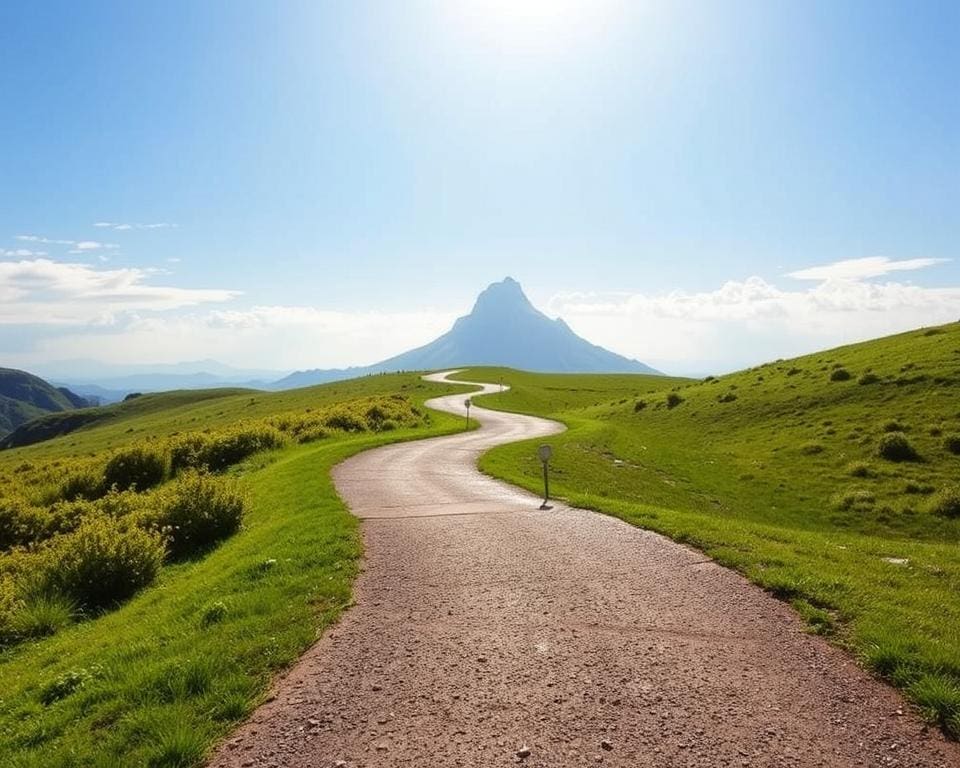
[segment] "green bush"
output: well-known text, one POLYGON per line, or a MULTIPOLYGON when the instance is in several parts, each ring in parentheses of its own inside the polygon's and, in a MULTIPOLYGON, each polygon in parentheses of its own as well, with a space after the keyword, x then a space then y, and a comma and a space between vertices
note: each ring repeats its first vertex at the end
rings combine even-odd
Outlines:
POLYGON ((942 489, 933 496, 930 500, 929 510, 934 514, 952 519, 960 518, 960 486, 956 485, 951 485, 942 489))
POLYGON ((245 499, 232 482, 194 470, 186 473, 177 480, 175 486, 161 501, 159 513, 155 518, 155 524, 167 536, 169 552, 175 558, 195 554, 228 537, 239 529, 244 513, 245 499))
POLYGON ((205 467, 212 471, 220 471, 260 451, 282 447, 287 442, 281 430, 269 425, 258 425, 238 428, 210 435, 190 435, 180 439, 171 448, 171 466, 175 472, 190 468, 199 469, 205 467))
POLYGON ((634 408, 634 412, 639 412, 647 407, 647 402, 643 400, 639 400, 635 402, 634 408))
POLYGON ((883 434, 878 442, 877 451, 877 455, 881 458, 895 462, 916 460, 919 456, 903 432, 894 431, 883 434))
POLYGON ((833 370, 830 375, 830 381, 836 382, 849 380, 853 377, 850 372, 844 368, 840 367, 833 370))
POLYGON ((118 452, 108 461, 104 471, 104 483, 106 488, 115 487, 120 490, 134 489, 141 491, 149 489, 163 482, 167 474, 168 456, 164 450, 144 445, 135 445, 118 452))
POLYGON ((666 403, 668 410, 678 406, 683 402, 683 398, 679 394, 674 392, 669 392, 666 398, 666 403))
POLYGON ((908 428, 896 420, 891 420, 883 423, 882 430, 885 432, 906 432, 908 428))
POLYGON ((800 446, 799 451, 802 455, 816 455, 824 452, 825 448, 821 443, 815 442, 809 442, 800 446))
POLYGON ((361 432, 366 430, 366 423, 354 414, 344 410, 334 412, 327 416, 324 422, 325 426, 346 432, 361 432))
POLYGON ((88 469, 71 474, 60 486, 59 493, 60 498, 67 501, 84 500, 94 500, 103 495, 105 485, 103 476, 98 472, 88 469))
POLYGON ((11 498, 0 498, 0 550, 5 550, 17 546, 25 546, 46 537, 46 532, 50 525, 50 515, 45 510, 31 505, 21 498, 13 497, 11 498))
POLYGON ((878 375, 870 372, 866 372, 859 377, 858 382, 861 385, 868 385, 872 384, 877 383, 881 380, 878 375))
POLYGON ((875 473, 869 463, 862 461, 856 461, 850 463, 847 467, 847 474, 853 477, 864 478, 874 477, 875 473))
MULTIPOLYGON (((298 432, 296 438, 298 443, 303 444, 325 439, 329 436, 329 432, 322 427, 318 426, 307 428, 298 432)), ((381 430, 385 431, 392 428, 393 422, 388 420, 381 425, 381 430)))
POLYGON ((228 608, 225 602, 221 601, 216 601, 207 605, 204 609, 201 615, 201 626, 206 627, 222 622, 226 617, 228 613, 228 608))
POLYGON ((212 441, 210 437, 200 433, 195 433, 180 437, 170 445, 171 472, 175 474, 185 469, 192 468, 200 468, 204 463, 204 455, 212 441))
POLYGON ((831 500, 833 506, 837 509, 843 511, 847 511, 851 510, 861 512, 867 511, 873 508, 876 500, 875 496, 872 492, 865 490, 860 489, 856 490, 845 491, 835 494, 831 500))
POLYGON ((126 526, 120 521, 101 515, 85 519, 75 531, 52 539, 43 553, 43 581, 48 590, 73 600, 82 607, 99 608, 124 600, 155 580, 165 554, 164 542, 159 534, 134 527, 126 526))
POLYGON ((949 452, 956 455, 960 455, 960 434, 952 434, 946 436, 943 441, 944 448, 949 452))
POLYGON ((16 636, 15 627, 16 616, 23 607, 23 601, 18 597, 13 576, 9 574, 0 572, 0 643, 8 642, 16 636))
POLYGON ((381 430, 381 426, 386 419, 387 421, 387 413, 378 405, 373 405, 365 412, 365 419, 369 429, 376 432, 381 430))

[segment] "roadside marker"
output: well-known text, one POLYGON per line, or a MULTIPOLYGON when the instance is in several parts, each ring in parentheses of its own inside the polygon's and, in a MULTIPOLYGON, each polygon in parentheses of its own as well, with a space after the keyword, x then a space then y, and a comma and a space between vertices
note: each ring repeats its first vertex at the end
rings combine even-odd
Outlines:
POLYGON ((544 491, 544 500, 540 508, 542 510, 550 509, 549 503, 549 476, 548 465, 549 461, 552 456, 552 447, 548 444, 543 444, 538 449, 538 455, 543 467, 544 491))

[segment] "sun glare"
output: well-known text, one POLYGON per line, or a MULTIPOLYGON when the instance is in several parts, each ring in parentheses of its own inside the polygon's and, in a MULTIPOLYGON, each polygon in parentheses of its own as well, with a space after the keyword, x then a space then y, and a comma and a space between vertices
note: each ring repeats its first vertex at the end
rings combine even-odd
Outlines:
POLYGON ((445 6, 463 33, 498 48, 521 49, 529 53, 533 52, 548 53, 565 50, 588 41, 611 20, 613 13, 620 4, 619 0, 461 0, 445 6))

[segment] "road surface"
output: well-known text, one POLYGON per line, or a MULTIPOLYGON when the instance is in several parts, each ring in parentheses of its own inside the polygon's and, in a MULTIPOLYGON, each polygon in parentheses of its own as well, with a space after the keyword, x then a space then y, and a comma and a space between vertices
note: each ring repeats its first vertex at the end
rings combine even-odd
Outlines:
MULTIPOLYGON (((348 459, 333 470, 337 490, 362 522, 366 561, 355 588, 356 605, 277 683, 273 697, 213 756, 212 767, 496 766, 960 766, 960 752, 933 728, 925 728, 897 693, 860 670, 848 656, 808 633, 790 608, 699 553, 605 515, 560 506, 541 512, 540 499, 478 473, 477 456, 495 445, 555 433, 563 427, 545 420, 473 407, 482 428, 457 435, 383 447, 348 459)), ((435 399, 430 407, 463 415, 463 394, 435 399)))

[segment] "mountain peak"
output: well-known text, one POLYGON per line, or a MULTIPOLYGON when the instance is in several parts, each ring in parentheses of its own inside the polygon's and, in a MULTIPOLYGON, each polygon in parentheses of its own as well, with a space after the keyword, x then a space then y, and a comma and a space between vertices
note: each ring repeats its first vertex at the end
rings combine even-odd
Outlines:
POLYGON ((403 370, 433 370, 474 365, 495 365, 535 371, 568 372, 639 373, 656 374, 655 370, 638 361, 624 357, 593 344, 579 336, 561 319, 552 320, 533 306, 516 280, 506 277, 487 286, 478 296, 470 314, 459 317, 449 331, 430 343, 367 367, 343 371, 316 371, 298 372, 277 383, 277 388, 284 389, 375 372, 403 370))
POLYGON ((510 313, 536 311, 524 293, 520 283, 508 276, 501 281, 492 283, 480 293, 471 312, 471 315, 481 315, 489 312, 496 313, 510 313))

